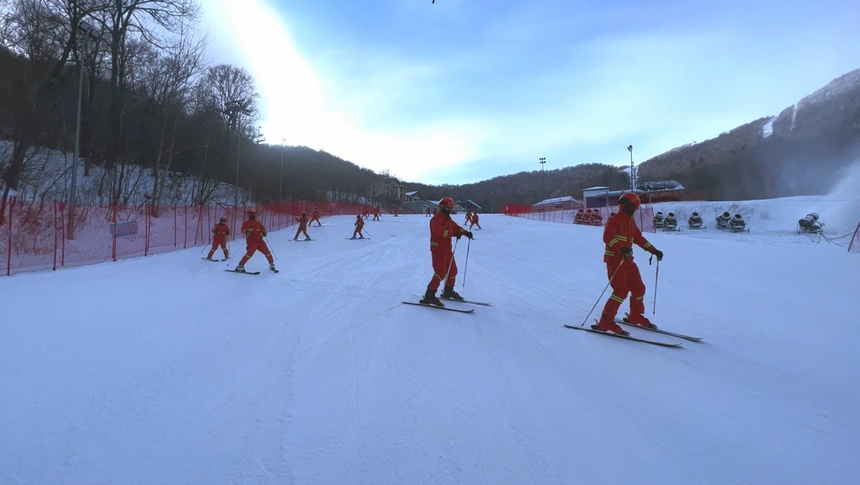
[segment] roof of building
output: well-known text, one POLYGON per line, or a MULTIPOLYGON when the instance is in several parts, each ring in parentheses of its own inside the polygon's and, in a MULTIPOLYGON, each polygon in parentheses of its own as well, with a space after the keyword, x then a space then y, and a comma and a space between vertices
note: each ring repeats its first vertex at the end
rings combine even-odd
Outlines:
POLYGON ((571 196, 563 196, 565 197, 560 197, 548 199, 545 199, 532 205, 543 205, 554 204, 571 201, 574 202, 580 202, 579 200, 574 198, 571 196))

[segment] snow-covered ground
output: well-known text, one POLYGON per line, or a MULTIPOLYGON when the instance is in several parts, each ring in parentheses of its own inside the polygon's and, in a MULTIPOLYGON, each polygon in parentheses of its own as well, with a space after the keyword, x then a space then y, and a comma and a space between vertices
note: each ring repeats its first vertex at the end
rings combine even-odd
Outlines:
POLYGON ((373 239, 351 241, 353 216, 332 217, 310 230, 313 242, 291 242, 292 229, 269 234, 281 273, 269 273, 260 254, 246 266, 265 271, 257 277, 223 272, 236 264, 201 261, 201 248, 92 266, 0 278, 0 484, 103 483, 364 483, 851 484, 860 474, 855 454, 860 447, 860 342, 859 255, 793 232, 794 222, 815 207, 792 199, 742 203, 751 210, 749 235, 713 231, 647 234, 665 254, 657 281, 644 251, 634 251, 647 285, 647 314, 664 328, 705 338, 671 349, 566 329, 563 323, 582 324, 596 303, 598 313, 607 296, 601 227, 546 223, 485 213, 472 244, 458 243, 458 290, 468 298, 493 302, 469 315, 400 304, 403 299, 418 299, 431 275, 427 219, 423 216, 385 217, 366 226, 373 239), (760 227, 776 213, 786 212, 778 230, 760 227))

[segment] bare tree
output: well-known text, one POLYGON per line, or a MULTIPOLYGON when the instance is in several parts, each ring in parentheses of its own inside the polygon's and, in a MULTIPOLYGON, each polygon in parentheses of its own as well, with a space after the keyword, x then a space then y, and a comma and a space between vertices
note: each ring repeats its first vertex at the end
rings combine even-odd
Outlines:
POLYGON ((207 107, 218 114, 227 132, 228 138, 236 134, 240 127, 252 127, 259 121, 259 110, 257 106, 257 101, 260 97, 256 90, 253 77, 242 68, 229 65, 221 64, 209 68, 200 85, 201 93, 201 98, 207 107))
POLYGON ((126 73, 128 58, 128 42, 131 37, 138 36, 146 42, 159 48, 169 44, 165 39, 169 34, 181 33, 188 22, 196 24, 202 12, 197 0, 102 0, 109 6, 104 23, 110 38, 110 56, 111 60, 109 117, 108 124, 111 131, 107 143, 108 147, 106 165, 111 168, 120 154, 122 131, 122 114, 126 91, 126 73))
POLYGON ((130 85, 142 101, 145 114, 154 133, 152 139, 154 146, 152 202, 156 208, 161 202, 162 190, 166 174, 171 170, 171 165, 176 154, 187 147, 176 147, 177 126, 180 118, 187 115, 188 111, 187 107, 192 93, 192 81, 203 73, 203 63, 205 40, 196 36, 192 30, 178 37, 176 44, 170 47, 163 53, 154 53, 148 61, 143 63, 141 71, 130 85))

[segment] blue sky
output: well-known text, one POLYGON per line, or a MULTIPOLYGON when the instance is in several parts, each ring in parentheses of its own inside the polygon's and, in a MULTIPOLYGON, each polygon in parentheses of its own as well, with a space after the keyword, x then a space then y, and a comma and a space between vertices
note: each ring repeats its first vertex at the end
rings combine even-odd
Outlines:
POLYGON ((323 150, 367 168, 388 172, 406 181, 460 184, 540 168, 539 157, 546 157, 546 170, 586 163, 630 164, 629 144, 638 163, 676 147, 709 138, 760 117, 774 115, 839 76, 860 67, 860 9, 856 1, 800 2, 682 1, 468 0, 323 0, 206 0, 204 21, 211 40, 212 62, 242 66, 255 77, 261 101, 263 133, 270 144, 303 145, 323 150))

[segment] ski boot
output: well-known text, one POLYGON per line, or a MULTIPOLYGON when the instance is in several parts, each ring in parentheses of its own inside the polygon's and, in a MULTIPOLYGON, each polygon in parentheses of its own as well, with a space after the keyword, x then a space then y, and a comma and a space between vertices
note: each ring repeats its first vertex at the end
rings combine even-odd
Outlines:
POLYGON ((657 327, 655 324, 651 323, 649 319, 648 319, 642 315, 632 317, 628 314, 624 321, 632 324, 646 328, 656 329, 657 327))
POLYGON ((238 265, 234 270, 235 272, 239 272, 243 273, 246 272, 246 271, 243 265, 238 265))
POLYGON ((446 286, 442 293, 442 297, 448 299, 459 301, 464 301, 464 298, 455 291, 454 288, 450 286, 446 286))
POLYGON ((629 336, 629 332, 624 330, 612 319, 602 317, 598 323, 590 326, 592 329, 600 331, 607 333, 612 333, 625 336, 629 336))
POLYGON ((278 273, 279 270, 276 267, 274 263, 273 263, 269 265, 269 269, 275 273, 278 273))
POLYGON ((437 292, 429 287, 425 291, 424 297, 420 300, 420 303, 425 304, 436 305, 434 306, 444 307, 443 303, 436 297, 435 292, 437 292))

